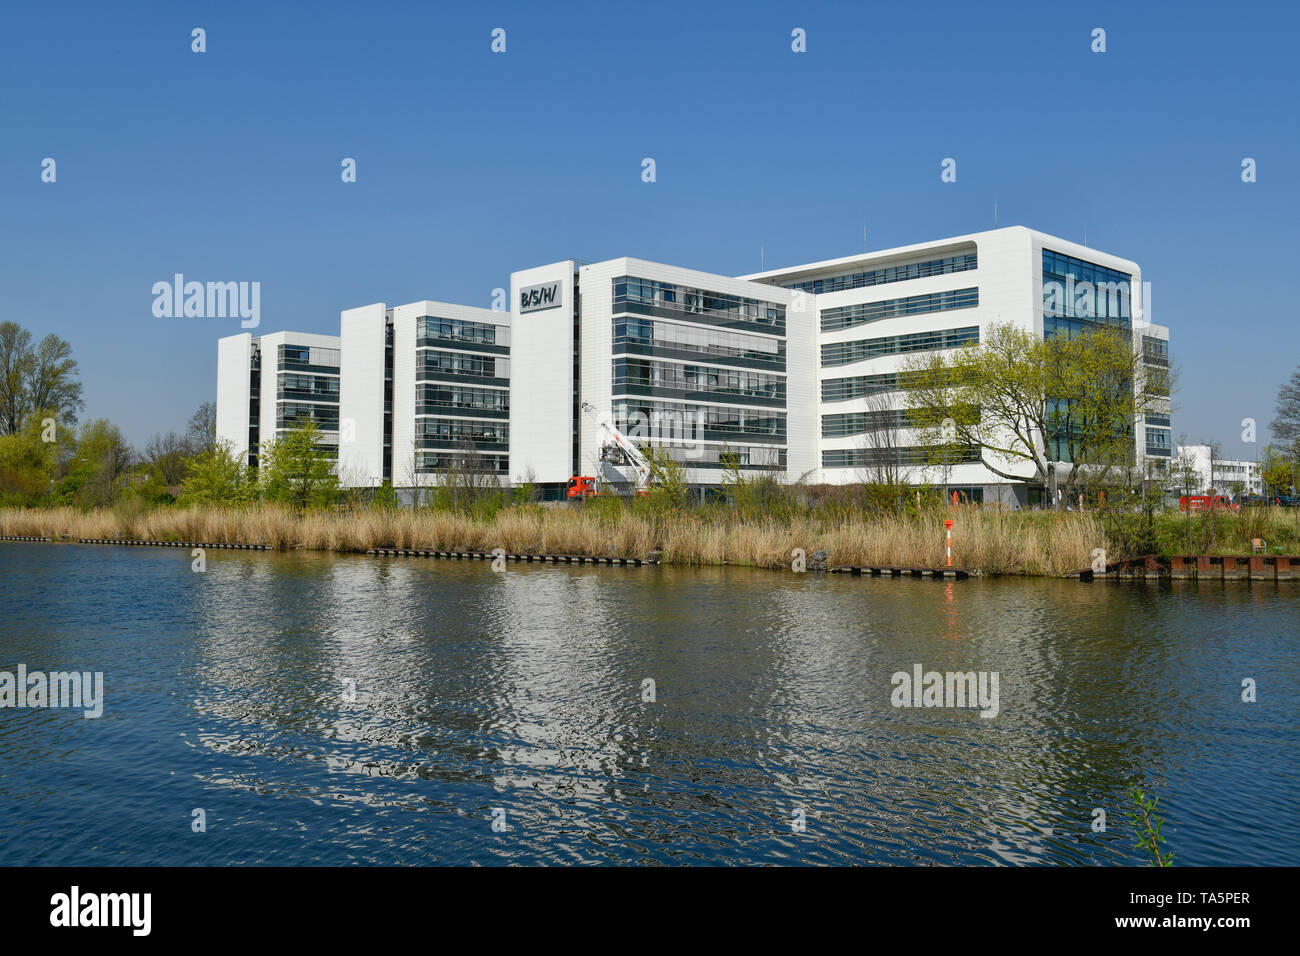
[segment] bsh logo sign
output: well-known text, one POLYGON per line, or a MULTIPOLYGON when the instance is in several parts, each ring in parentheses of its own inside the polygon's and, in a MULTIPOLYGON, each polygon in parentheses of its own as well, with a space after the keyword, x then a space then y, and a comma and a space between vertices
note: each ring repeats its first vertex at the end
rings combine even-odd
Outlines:
POLYGON ((525 313, 555 308, 562 305, 561 282, 557 280, 550 283, 536 285, 524 288, 520 293, 520 312, 525 313))

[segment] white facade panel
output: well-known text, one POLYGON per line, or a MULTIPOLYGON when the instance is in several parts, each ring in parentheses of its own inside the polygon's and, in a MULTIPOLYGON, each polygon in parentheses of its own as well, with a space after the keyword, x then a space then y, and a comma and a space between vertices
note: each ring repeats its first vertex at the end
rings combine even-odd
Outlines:
POLYGON ((216 440, 228 444, 240 460, 246 460, 249 442, 251 360, 253 348, 253 336, 249 333, 242 333, 218 339, 218 352, 216 419, 216 440))
POLYGON ((384 479, 384 425, 386 326, 386 308, 382 302, 340 312, 340 433, 338 473, 342 482, 349 487, 377 487, 384 479))
POLYGON ((566 482, 572 475, 574 340, 574 261, 568 260, 511 274, 511 365, 509 450, 511 479, 516 482, 528 479, 540 483, 566 482), (546 308, 520 303, 521 292, 538 287, 551 287, 558 282, 559 304, 546 308))

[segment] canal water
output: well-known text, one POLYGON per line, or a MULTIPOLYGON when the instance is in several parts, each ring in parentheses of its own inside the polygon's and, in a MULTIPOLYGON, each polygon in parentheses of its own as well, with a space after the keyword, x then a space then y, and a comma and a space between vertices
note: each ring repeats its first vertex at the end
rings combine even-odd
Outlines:
POLYGON ((208 551, 204 573, 192 572, 189 550, 0 543, 0 670, 103 672, 103 716, 56 708, 0 708, 0 864, 993 864, 1142 864, 1126 812, 1134 783, 1156 796, 1176 865, 1300 864, 1297 752, 1300 741, 1300 584, 1113 584, 1013 579, 936 582, 724 569, 528 567, 428 560, 208 551), (996 717, 967 706, 898 707, 893 674, 927 672, 997 674, 996 717), (1255 702, 1243 702, 1243 682, 1254 682, 1255 702))

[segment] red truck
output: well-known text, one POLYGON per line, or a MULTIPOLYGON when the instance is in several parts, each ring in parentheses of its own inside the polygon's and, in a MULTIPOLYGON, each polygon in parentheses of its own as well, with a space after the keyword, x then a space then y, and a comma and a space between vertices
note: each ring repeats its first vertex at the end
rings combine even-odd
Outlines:
POLYGON ((1238 510, 1239 506, 1231 501, 1228 497, 1220 495, 1200 495, 1198 496, 1182 496, 1179 500, 1180 511, 1238 510))

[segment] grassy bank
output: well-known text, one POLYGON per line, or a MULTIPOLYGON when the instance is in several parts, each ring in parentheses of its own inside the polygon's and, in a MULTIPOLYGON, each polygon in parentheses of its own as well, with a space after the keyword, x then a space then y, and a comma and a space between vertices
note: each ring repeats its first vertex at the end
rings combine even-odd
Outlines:
MULTIPOLYGON (((267 503, 241 508, 216 506, 83 510, 70 508, 0 509, 0 535, 101 538, 267 544, 278 548, 354 552, 375 548, 470 550, 646 557, 657 551, 665 563, 684 565, 736 564, 772 568, 789 567, 793 549, 828 552, 828 564, 938 566, 944 564, 944 517, 953 518, 954 565, 987 574, 1057 575, 1091 564, 1093 548, 1105 547, 1110 557, 1124 556, 1126 535, 1116 530, 1117 519, 1130 526, 1139 518, 1088 513, 1002 512, 969 507, 899 515, 866 511, 792 515, 786 519, 742 518, 727 508, 700 508, 666 513, 627 507, 616 501, 576 508, 510 507, 485 516, 446 510, 368 510, 296 513, 287 507, 267 503)), ((1262 509, 1210 516, 1156 515, 1152 534, 1161 553, 1246 553, 1252 536, 1296 552, 1296 515, 1290 511, 1262 509)))

